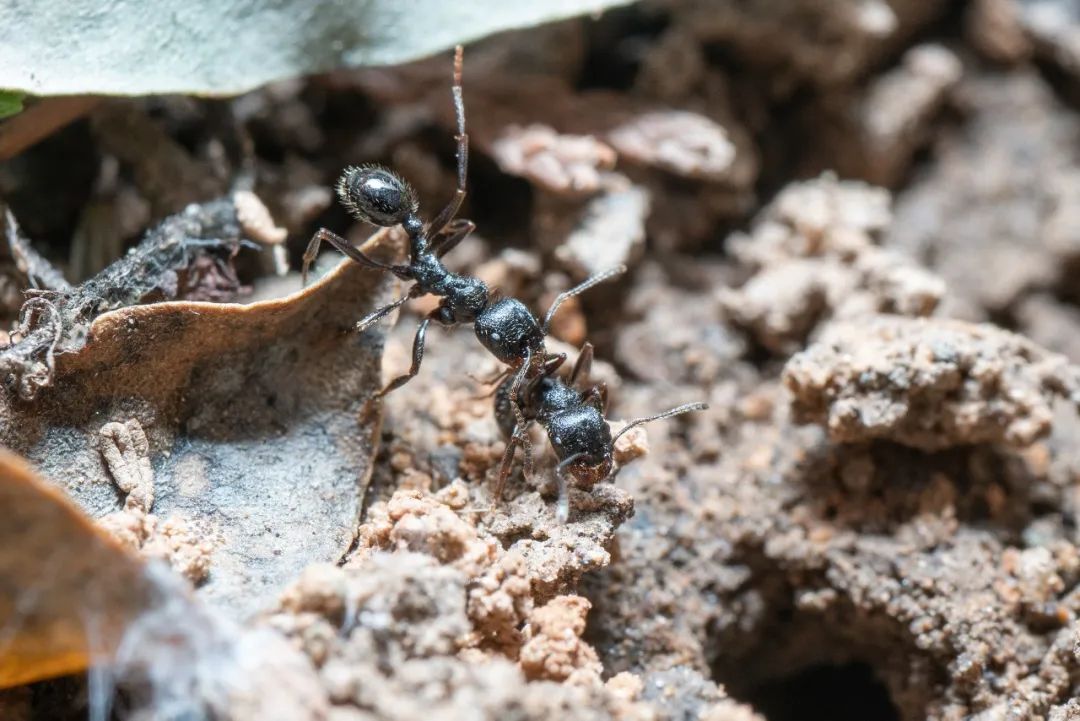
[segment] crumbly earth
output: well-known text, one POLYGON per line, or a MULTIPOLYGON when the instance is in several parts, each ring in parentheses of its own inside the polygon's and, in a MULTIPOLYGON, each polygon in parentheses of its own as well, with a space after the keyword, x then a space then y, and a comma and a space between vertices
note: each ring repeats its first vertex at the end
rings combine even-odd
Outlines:
POLYGON ((739 289, 722 288, 717 291, 720 307, 734 324, 747 330, 758 343, 775 353, 790 352, 804 344, 819 324, 831 319, 859 317, 881 312, 920 316, 932 313, 945 293, 945 283, 903 255, 880 247, 881 237, 892 221, 889 196, 883 189, 826 175, 816 180, 786 187, 759 217, 751 234, 732 238, 733 254, 755 272, 739 289))
POLYGON ((1080 401, 1080 368, 1071 366, 1066 358, 1045 351, 1023 337, 986 324, 981 325, 945 319, 912 319, 883 315, 859 321, 832 324, 813 345, 790 360, 784 369, 783 382, 792 395, 792 411, 797 421, 822 424, 834 442, 849 443, 881 439, 929 451, 982 443, 1025 446, 1050 433, 1055 399, 1080 401))

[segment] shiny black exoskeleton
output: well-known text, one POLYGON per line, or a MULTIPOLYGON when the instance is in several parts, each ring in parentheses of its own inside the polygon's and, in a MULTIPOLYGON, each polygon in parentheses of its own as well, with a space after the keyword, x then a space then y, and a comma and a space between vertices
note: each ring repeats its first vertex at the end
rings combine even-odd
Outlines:
MULTIPOLYGON (((414 341, 413 364, 408 373, 392 382, 383 393, 399 387, 417 374, 422 359, 426 331, 431 319, 446 326, 472 322, 477 339, 503 364, 514 369, 545 357, 545 336, 550 319, 560 304, 568 298, 619 272, 622 268, 594 277, 557 298, 542 324, 521 302, 513 298, 494 298, 486 284, 477 278, 452 272, 441 262, 441 257, 475 229, 471 221, 453 218, 465 195, 463 175, 454 199, 431 224, 425 225, 420 218, 414 192, 406 182, 391 171, 376 165, 346 169, 337 187, 342 204, 359 220, 383 227, 401 225, 409 237, 411 261, 406 265, 394 265, 375 260, 329 231, 322 228, 313 238, 305 255, 304 274, 323 240, 329 242, 351 258, 367 266, 387 270, 406 280, 416 282, 405 299, 430 294, 442 297, 439 306, 422 320, 414 341)), ((360 322, 365 328, 397 307, 399 302, 380 309, 360 322)), ((462 142, 459 146, 459 158, 468 152, 462 142)))
POLYGON ((589 373, 593 357, 593 347, 587 342, 581 350, 570 374, 565 382, 555 374, 566 358, 562 355, 552 356, 542 365, 539 374, 526 380, 516 393, 521 413, 514 413, 511 400, 516 378, 507 378, 498 387, 495 398, 496 418, 505 436, 510 439, 500 472, 496 495, 500 497, 516 443, 521 443, 530 423, 537 422, 544 428, 557 459, 556 473, 559 495, 556 516, 564 523, 569 515, 568 476, 582 487, 588 488, 608 478, 614 470, 614 445, 619 436, 644 423, 707 407, 705 403, 689 403, 650 417, 633 420, 613 436, 604 415, 607 403, 607 390, 603 382, 589 383, 589 373), (524 416, 524 426, 518 416, 524 416))
MULTIPOLYGON (((521 302, 512 298, 496 298, 480 279, 450 271, 440 259, 474 230, 473 222, 455 217, 465 197, 468 146, 461 89, 461 47, 455 55, 453 95, 458 127, 457 143, 458 183, 454 198, 429 224, 421 221, 416 194, 406 181, 388 169, 376 166, 350 167, 343 173, 336 190, 342 203, 358 220, 382 227, 402 226, 409 239, 409 264, 390 264, 374 259, 329 230, 321 229, 314 235, 304 255, 303 278, 324 240, 363 266, 393 272, 397 277, 415 283, 402 298, 366 316, 357 326, 362 331, 412 298, 430 294, 441 297, 439 306, 421 321, 414 338, 410 371, 392 380, 378 393, 379 398, 400 387, 418 374, 423 357, 427 329, 431 321, 447 326, 471 322, 478 341, 508 369, 496 392, 496 412, 501 428, 509 440, 500 468, 495 499, 499 499, 518 444, 525 450, 526 475, 530 472, 532 454, 527 429, 534 420, 544 427, 559 460, 558 475, 560 490, 559 519, 566 520, 568 509, 565 474, 590 487, 610 475, 613 467, 613 437, 603 415, 607 397, 601 383, 583 392, 573 387, 585 379, 592 356, 591 346, 584 347, 567 386, 555 374, 566 355, 546 353, 545 339, 554 313, 564 301, 626 270, 621 266, 595 276, 557 297, 541 322, 521 302)), ((631 426, 705 406, 693 403, 655 417, 634 421, 631 426)))

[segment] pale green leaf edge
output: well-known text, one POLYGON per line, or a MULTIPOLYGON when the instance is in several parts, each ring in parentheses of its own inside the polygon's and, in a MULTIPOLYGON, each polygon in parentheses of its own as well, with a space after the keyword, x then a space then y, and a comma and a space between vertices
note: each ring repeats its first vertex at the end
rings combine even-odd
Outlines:
POLYGON ((0 120, 10 117, 19 113, 23 110, 23 104, 26 94, 21 91, 0 89, 0 120))

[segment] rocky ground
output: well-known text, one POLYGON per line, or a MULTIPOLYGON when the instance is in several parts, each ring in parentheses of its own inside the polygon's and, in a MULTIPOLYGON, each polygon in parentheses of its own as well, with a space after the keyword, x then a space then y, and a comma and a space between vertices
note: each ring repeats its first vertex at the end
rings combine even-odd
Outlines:
MULTIPOLYGON (((78 380, 78 433, 101 438, 94 453, 65 457, 63 378, 99 378, 101 350, 80 349, 92 318, 113 308, 163 299, 261 299, 297 289, 293 269, 315 227, 366 237, 334 203, 329 188, 343 165, 381 160, 411 180, 431 215, 454 188, 447 59, 286 82, 233 100, 114 101, 0 167, 0 191, 33 247, 77 281, 94 275, 148 224, 237 189, 214 238, 274 247, 184 269, 170 284, 125 282, 126 296, 87 311, 87 288, 64 291, 54 326, 19 310, 26 285, 59 286, 9 233, 10 259, 0 292, 14 342, 39 334, 31 352, 1 351, 0 367, 19 371, 0 414, 5 442, 57 477, 92 454, 94 467, 69 493, 133 550, 169 562, 193 583, 216 590, 242 554, 278 543, 268 536, 233 539, 221 518, 192 522, 189 451, 213 440, 224 464, 243 467, 245 449, 274 438, 293 454, 341 453, 322 463, 260 456, 250 468, 311 479, 309 499, 335 497, 334 477, 360 480, 358 522, 349 505, 307 521, 311 565, 271 591, 254 615, 229 624, 187 660, 163 659, 153 632, 118 662, 116 717, 179 718, 176 708, 214 718, 477 719, 1052 719, 1080 718, 1080 507, 1080 113, 1080 9, 1069 0, 703 2, 670 0, 488 39, 466 49, 465 94, 473 153, 466 213, 479 227, 447 260, 539 310, 574 282, 622 262, 630 273, 567 304, 553 325, 553 344, 573 355, 586 338, 598 348, 593 376, 609 384, 613 424, 697 399, 711 408, 646 427, 619 441, 617 478, 572 493, 569 523, 555 521, 551 453, 539 432, 534 478, 515 473, 501 504, 490 493, 503 446, 483 379, 499 369, 467 329, 431 331, 420 376, 386 399, 380 424, 370 420, 371 353, 381 351, 384 376, 405 370, 417 316, 434 307, 428 297, 410 301, 384 339, 349 347, 348 328, 382 290, 364 273, 349 279, 374 289, 345 295, 341 270, 294 304, 306 321, 289 321, 292 305, 251 306, 247 323, 294 338, 280 354, 218 330, 212 339, 244 362, 249 386, 216 365, 197 379, 209 402, 155 389, 146 405, 108 400, 98 381, 78 380), (293 386, 268 405, 240 409, 298 419, 233 428, 245 389, 293 386), (333 376, 351 352, 362 355, 336 386, 333 376), (167 683, 163 678, 181 664, 197 670, 167 683), (345 440, 355 421, 363 441, 345 440)), ((100 694, 73 677, 0 692, 4 719, 83 718, 100 694)), ((138 379, 175 365, 161 360, 118 377, 138 379)), ((175 320, 144 320, 166 338, 175 320)))

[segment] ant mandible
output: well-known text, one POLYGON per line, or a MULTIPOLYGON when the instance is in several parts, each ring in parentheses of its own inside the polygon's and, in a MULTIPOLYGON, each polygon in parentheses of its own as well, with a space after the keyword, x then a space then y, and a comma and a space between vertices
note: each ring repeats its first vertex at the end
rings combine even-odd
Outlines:
POLYGON ((360 265, 389 272, 415 284, 401 298, 369 314, 356 325, 361 332, 409 300, 429 293, 441 297, 439 306, 422 319, 415 334, 409 371, 393 379, 375 396, 380 398, 404 385, 418 374, 424 353, 426 332, 432 320, 446 326, 472 322, 476 338, 507 368, 506 377, 496 390, 496 414, 501 429, 509 439, 500 467, 495 496, 499 501, 518 444, 524 448, 526 477, 531 475, 532 453, 527 431, 533 421, 543 425, 558 459, 559 504, 556 517, 565 522, 569 513, 566 473, 583 485, 593 485, 613 473, 613 441, 631 428, 646 422, 708 407, 703 403, 693 403, 633 421, 613 437, 604 418, 606 391, 601 383, 581 392, 573 387, 587 378, 593 348, 586 343, 573 370, 570 387, 554 374, 567 356, 546 353, 545 340, 553 316, 563 302, 626 270, 624 265, 596 275, 556 297, 541 323, 518 299, 497 296, 478 278, 449 271, 440 260, 476 228, 470 220, 455 218, 466 195, 468 148, 462 92, 462 46, 456 47, 452 91, 457 127, 457 189, 452 199, 429 224, 421 221, 416 193, 406 181, 388 169, 373 165, 347 168, 336 186, 340 201, 356 219, 384 228, 401 225, 409 239, 409 264, 390 264, 374 259, 326 228, 316 232, 303 255, 303 281, 324 240, 360 265))

